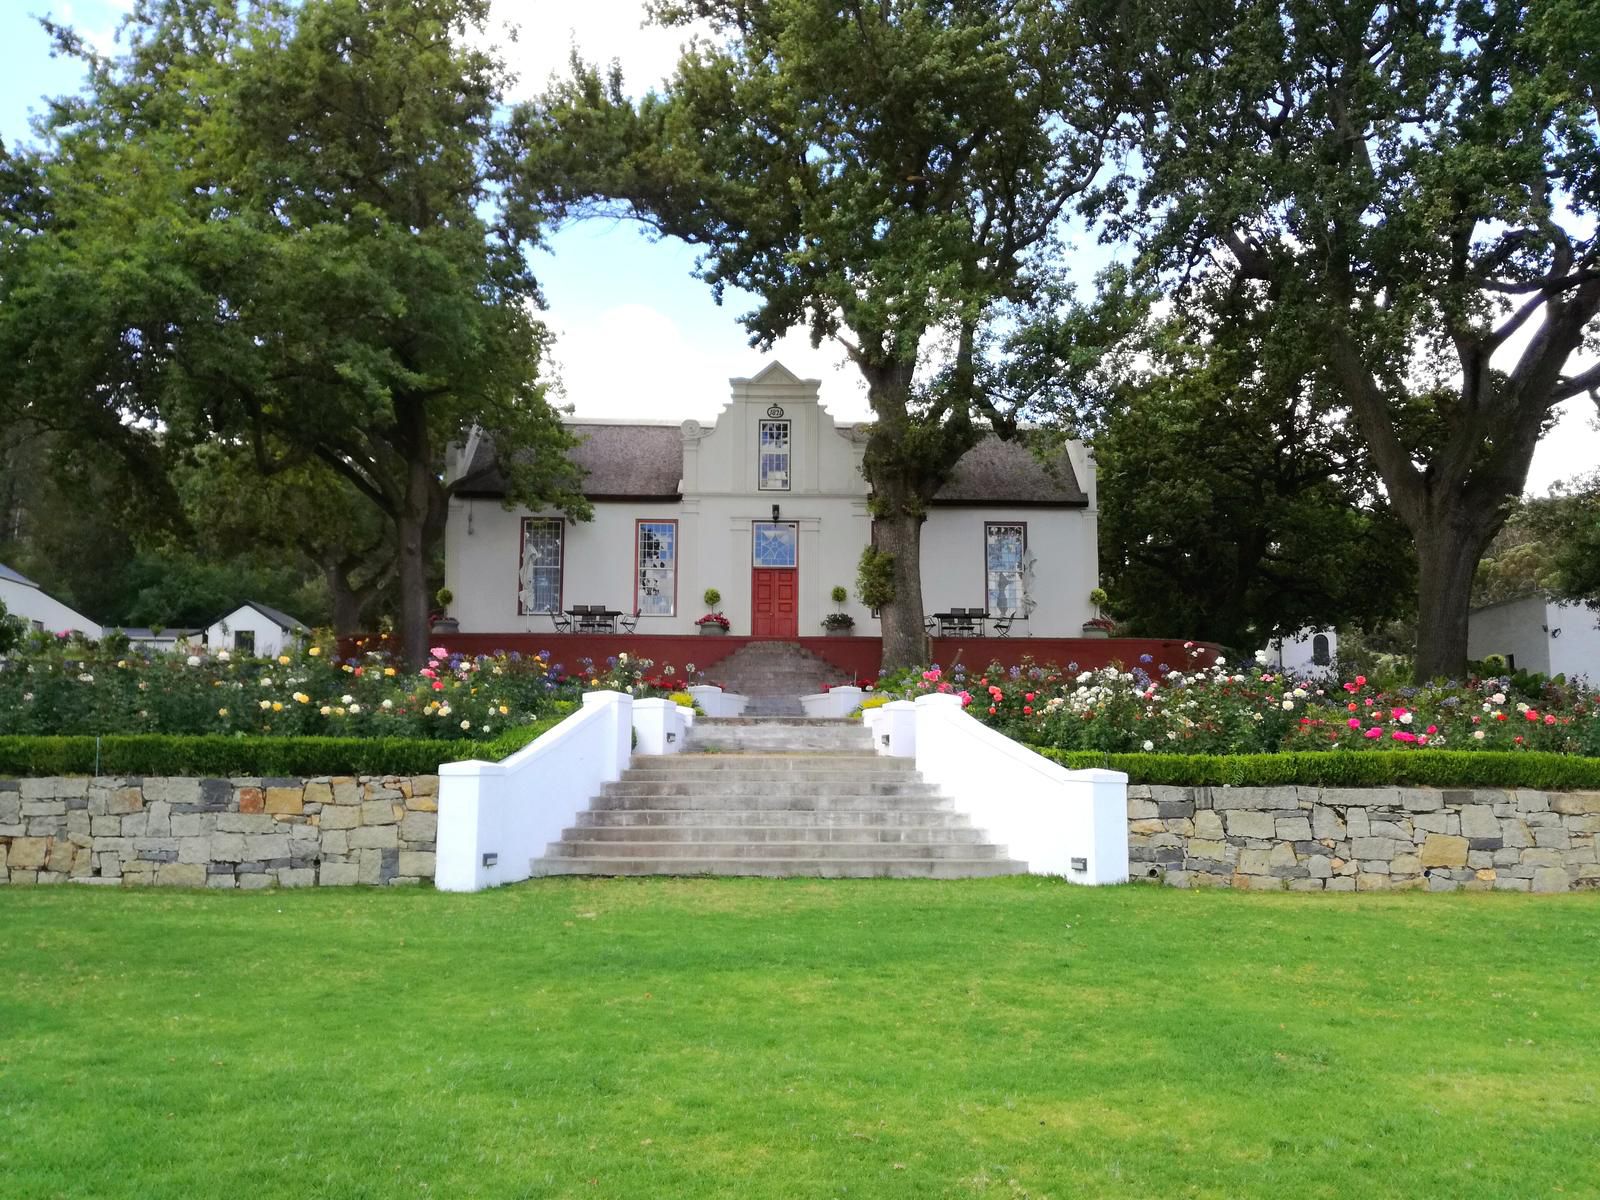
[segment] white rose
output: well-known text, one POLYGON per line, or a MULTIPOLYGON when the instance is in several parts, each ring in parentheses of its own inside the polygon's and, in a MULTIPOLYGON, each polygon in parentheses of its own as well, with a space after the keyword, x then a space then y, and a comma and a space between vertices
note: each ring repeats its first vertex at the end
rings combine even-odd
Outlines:
POLYGON ((361 710, 360 705, 352 702, 349 706, 349 712, 352 716, 358 714, 361 710))
POLYGON ((341 697, 341 702, 346 705, 353 703, 353 696, 349 694, 346 694, 341 697))
POLYGON ((393 701, 389 699, 382 700, 381 707, 385 710, 392 710, 393 706, 393 701))
POLYGON ((1284 699, 1281 705, 1282 709, 1286 711, 1293 710, 1295 706, 1293 699, 1284 699))
POLYGON ((1409 712, 1405 712, 1399 717, 1399 721, 1403 724, 1410 725, 1413 721, 1413 714, 1409 712))
POLYGON ((1473 732, 1473 738, 1476 740, 1483 740, 1485 737, 1485 732, 1482 730, 1477 730, 1473 732))
POLYGON ((226 649, 220 650, 216 656, 218 661, 225 662, 230 661, 231 657, 230 653, 226 649))
POLYGON ((464 720, 460 722, 460 728, 463 730, 470 730, 471 726, 470 720, 464 720))
POLYGON ((197 667, 201 665, 201 660, 199 656, 195 655, 191 655, 187 657, 186 662, 189 667, 197 667))
POLYGON ((1144 751, 1149 752, 1154 750, 1154 742, 1148 739, 1143 742, 1142 747, 1144 751))
POLYGON ((1495 692, 1490 698, 1491 702, 1497 705, 1506 703, 1506 696, 1501 692, 1495 692))

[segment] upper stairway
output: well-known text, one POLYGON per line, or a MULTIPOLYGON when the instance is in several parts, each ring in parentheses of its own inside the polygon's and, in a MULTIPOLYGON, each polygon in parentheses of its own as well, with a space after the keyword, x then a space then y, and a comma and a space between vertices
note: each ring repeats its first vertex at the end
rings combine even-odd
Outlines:
POLYGON ((951 878, 1022 873, 1026 865, 1010 860, 915 771, 912 761, 875 755, 867 732, 857 721, 742 717, 696 720, 682 754, 635 757, 628 771, 605 789, 532 867, 534 875, 722 875, 951 878))
POLYGON ((819 693, 824 686, 849 682, 849 675, 796 643, 763 641, 748 643, 718 663, 710 671, 727 690, 750 698, 745 711, 747 716, 768 715, 798 716, 802 713, 799 697, 819 693))

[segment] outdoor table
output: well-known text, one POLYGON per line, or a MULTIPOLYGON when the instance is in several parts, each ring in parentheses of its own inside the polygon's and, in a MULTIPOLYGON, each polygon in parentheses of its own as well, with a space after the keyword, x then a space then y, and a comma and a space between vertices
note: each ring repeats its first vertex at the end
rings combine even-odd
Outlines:
POLYGON ((952 610, 932 614, 938 625, 938 637, 965 636, 984 636, 984 623, 989 619, 989 613, 985 610, 952 610))
POLYGON ((571 620, 574 631, 582 633, 616 633, 616 620, 623 615, 622 610, 616 610, 580 606, 566 610, 566 614, 571 620))

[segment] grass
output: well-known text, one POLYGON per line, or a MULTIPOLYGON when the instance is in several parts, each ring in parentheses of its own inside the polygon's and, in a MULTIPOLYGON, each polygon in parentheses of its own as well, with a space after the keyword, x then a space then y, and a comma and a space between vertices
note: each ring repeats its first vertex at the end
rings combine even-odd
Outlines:
POLYGON ((1265 895, 1130 888, 1087 890, 1036 878, 961 883, 766 881, 547 881, 469 897, 406 889, 204 894, 64 888, 0 888, 0 1193, 7 1197, 1173 1197, 1600 1196, 1600 896, 1265 895))

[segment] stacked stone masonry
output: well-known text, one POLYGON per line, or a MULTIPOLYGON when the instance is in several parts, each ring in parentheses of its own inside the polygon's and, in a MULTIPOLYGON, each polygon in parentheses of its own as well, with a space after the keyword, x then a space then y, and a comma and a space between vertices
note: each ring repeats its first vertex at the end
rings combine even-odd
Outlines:
POLYGON ((1534 790, 1330 789, 1311 787, 1223 788, 1136 785, 1129 788, 1130 870, 1135 879, 1158 879, 1177 887, 1220 886, 1260 890, 1357 891, 1406 889, 1556 892, 1600 887, 1600 792, 1548 793, 1534 790))
POLYGON ((415 883, 434 878, 438 781, 435 775, 296 779, 94 778, 77 777, 0 780, 0 884, 79 882, 224 888, 415 883))

